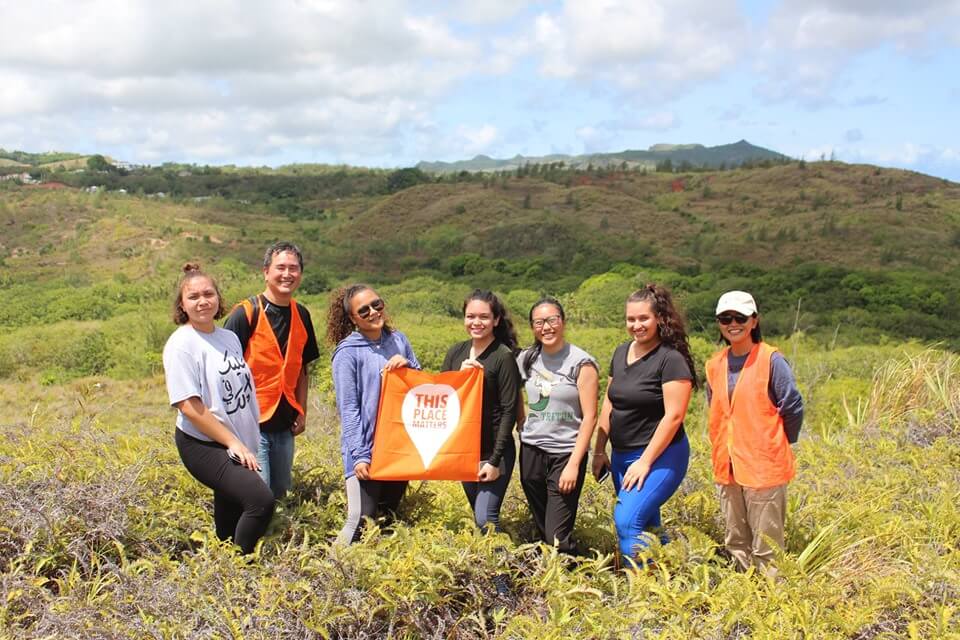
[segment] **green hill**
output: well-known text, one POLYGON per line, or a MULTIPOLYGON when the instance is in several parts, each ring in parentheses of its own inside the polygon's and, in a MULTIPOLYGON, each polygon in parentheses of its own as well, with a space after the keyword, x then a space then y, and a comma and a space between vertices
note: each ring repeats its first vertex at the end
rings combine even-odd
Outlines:
MULTIPOLYGON (((798 163, 748 169, 685 173, 555 169, 433 178, 410 169, 411 187, 391 192, 393 174, 345 169, 330 173, 282 174, 202 168, 111 173, 53 173, 52 178, 74 185, 99 184, 130 194, 0 186, 0 282, 13 294, 0 312, 0 327, 110 317, 112 307, 166 298, 165 287, 185 259, 198 258, 253 285, 264 246, 279 238, 292 238, 303 246, 308 262, 304 292, 318 295, 337 282, 360 279, 383 284, 423 277, 454 287, 485 286, 504 291, 548 292, 568 296, 572 312, 593 322, 617 325, 624 293, 646 280, 665 282, 677 292, 695 329, 710 327, 716 293, 730 288, 750 288, 763 300, 765 327, 784 334, 798 328, 844 343, 890 336, 960 344, 960 328, 949 320, 960 313, 960 185, 912 172, 833 162, 798 163), (102 301, 103 283, 122 302, 102 301)), ((432 310, 451 308, 450 300, 433 303, 432 310)))
POLYGON ((622 152, 575 155, 556 154, 544 156, 525 156, 519 155, 509 159, 494 159, 484 155, 479 155, 470 160, 451 162, 421 162, 416 166, 423 171, 433 173, 447 173, 465 171, 488 171, 513 170, 525 165, 562 163, 571 168, 602 167, 637 166, 655 167, 668 160, 673 166, 688 165, 692 167, 717 168, 739 166, 750 162, 757 163, 766 161, 779 162, 787 159, 784 155, 749 143, 745 139, 736 143, 709 147, 698 144, 655 144, 647 150, 627 150, 622 152))
POLYGON ((87 157, 80 154, 56 151, 39 153, 33 153, 21 151, 8 151, 0 148, 0 163, 3 160, 9 160, 19 164, 33 166, 37 166, 69 160, 77 159, 87 157))
POLYGON ((960 263, 960 185, 910 172, 818 161, 688 173, 530 167, 499 173, 432 176, 411 168, 393 172, 307 165, 276 170, 169 165, 128 171, 45 169, 43 185, 0 184, 0 538, 0 637, 489 638, 810 638, 956 638, 960 523, 960 356, 960 263), (344 521, 345 499, 327 344, 311 373, 309 427, 298 439, 293 488, 252 559, 215 540, 210 515, 210 492, 184 470, 171 439, 174 415, 164 391, 161 352, 171 331, 171 293, 183 261, 198 258, 217 277, 228 303, 261 289, 260 263, 265 245, 282 237, 303 246, 307 271, 299 294, 322 337, 329 287, 343 281, 368 280, 388 302, 392 322, 407 334, 424 368, 437 370, 449 345, 464 338, 460 302, 473 285, 496 287, 516 320, 524 345, 532 339, 522 316, 542 291, 560 295, 567 312, 570 339, 606 364, 623 339, 623 298, 647 280, 670 285, 688 316, 698 371, 715 347, 713 304, 724 289, 749 288, 760 301, 764 336, 788 355, 806 406, 777 581, 736 570, 723 550, 723 527, 709 460, 704 395, 695 392, 684 423, 694 451, 684 484, 663 507, 663 524, 674 541, 650 548, 648 570, 616 572, 611 485, 586 478, 574 535, 590 554, 572 563, 538 544, 521 487, 514 479, 501 511, 504 534, 479 535, 458 482, 412 482, 392 529, 370 526, 360 543, 343 550, 329 545, 344 521), (491 577, 508 575, 511 597, 499 598, 491 577))

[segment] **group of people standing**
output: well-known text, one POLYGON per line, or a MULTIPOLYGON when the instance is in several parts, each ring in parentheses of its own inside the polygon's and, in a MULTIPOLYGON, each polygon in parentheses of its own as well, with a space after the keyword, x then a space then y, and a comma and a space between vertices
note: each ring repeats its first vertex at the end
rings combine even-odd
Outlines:
MULTIPOLYGON (((617 498, 613 516, 622 560, 628 567, 655 537, 668 541, 661 527, 661 507, 678 489, 688 469, 690 448, 683 424, 691 394, 698 384, 683 318, 665 287, 650 284, 625 299, 625 325, 630 338, 615 349, 608 370, 608 386, 599 403, 599 361, 565 338, 566 316, 561 302, 548 296, 535 302, 527 315, 535 343, 521 351, 510 315, 501 300, 490 291, 475 289, 463 302, 463 320, 468 339, 450 346, 440 370, 482 369, 481 460, 475 481, 461 483, 478 528, 500 530, 500 512, 518 457, 513 427, 519 428, 520 480, 540 539, 567 554, 579 553, 573 534, 580 494, 589 470, 601 483, 610 475, 617 498)), ((174 320, 179 326, 165 346, 164 359, 170 401, 178 410, 176 444, 190 474, 214 490, 216 534, 250 552, 267 527, 277 498, 289 489, 294 437, 306 427, 307 364, 320 356, 308 311, 291 298, 302 277, 303 257, 293 244, 280 243, 268 249, 264 261, 265 292, 236 306, 222 329, 213 322, 225 314, 216 282, 195 265, 187 265, 176 292, 174 320)), ((768 567, 777 546, 783 547, 787 484, 796 472, 792 449, 803 419, 803 404, 788 363, 775 348, 762 341, 757 306, 750 293, 735 290, 720 297, 715 314, 724 346, 705 365, 713 469, 726 530, 725 545, 740 567, 768 567)), ((360 538, 365 518, 394 516, 408 483, 370 478, 370 464, 383 373, 392 369, 421 366, 407 337, 390 323, 386 301, 370 286, 357 284, 334 291, 328 311, 326 338, 333 348, 332 373, 339 417, 348 515, 336 540, 346 545, 360 538)))

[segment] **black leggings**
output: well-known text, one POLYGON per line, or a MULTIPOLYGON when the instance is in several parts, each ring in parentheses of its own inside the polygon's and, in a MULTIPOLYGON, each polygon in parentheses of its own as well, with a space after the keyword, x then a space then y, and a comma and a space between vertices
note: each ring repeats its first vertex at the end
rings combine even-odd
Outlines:
POLYGON ((175 442, 181 458, 188 471, 199 481, 214 490, 214 518, 217 537, 222 540, 232 539, 241 549, 244 554, 252 552, 258 540, 263 536, 272 517, 274 506, 274 495, 256 472, 230 460, 225 447, 218 443, 199 440, 176 428, 175 442))

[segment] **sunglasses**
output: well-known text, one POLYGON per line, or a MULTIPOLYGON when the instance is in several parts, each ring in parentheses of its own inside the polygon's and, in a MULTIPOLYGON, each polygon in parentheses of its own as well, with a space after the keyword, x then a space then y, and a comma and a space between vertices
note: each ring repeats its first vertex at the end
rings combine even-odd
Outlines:
POLYGON ((745 316, 741 314, 723 314, 716 317, 718 323, 725 326, 735 322, 740 325, 747 323, 751 316, 745 316))
POLYGON ((365 304, 359 307, 356 311, 358 318, 365 319, 369 317, 372 311, 381 312, 384 308, 385 304, 383 300, 379 298, 376 298, 368 304, 365 304))

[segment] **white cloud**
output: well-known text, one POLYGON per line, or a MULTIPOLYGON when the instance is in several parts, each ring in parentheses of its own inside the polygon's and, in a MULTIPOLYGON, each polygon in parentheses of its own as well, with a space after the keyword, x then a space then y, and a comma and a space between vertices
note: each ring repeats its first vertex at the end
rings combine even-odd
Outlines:
POLYGON ((960 3, 956 0, 913 0, 907 5, 896 0, 879 1, 863 0, 785 0, 772 15, 768 45, 805 50, 862 50, 889 43, 905 49, 922 47, 946 34, 952 34, 960 17, 960 3))
POLYGON ((459 0, 452 2, 445 0, 440 0, 439 4, 443 9, 445 15, 451 19, 469 24, 485 25, 505 21, 533 4, 542 4, 544 0, 484 0, 480 1, 474 0, 459 0))
POLYGON ((673 97, 693 87, 696 83, 715 78, 731 68, 738 58, 739 48, 745 40, 746 25, 734 1, 727 0, 568 0, 558 12, 542 12, 535 21, 532 42, 540 58, 540 69, 548 76, 575 80, 593 85, 616 87, 623 91, 658 97, 673 97))
MULTIPOLYGON (((920 56, 952 40, 954 47, 960 44, 960 0, 918 0, 907 5, 897 0, 785 0, 773 13, 766 27, 755 69, 763 78, 757 85, 757 94, 770 101, 791 101, 813 109, 836 103, 836 94, 848 81, 843 74, 858 57, 868 52, 888 48, 905 55, 920 56)), ((884 100, 870 95, 866 100, 884 100)))
POLYGON ((638 125, 640 129, 663 131, 677 127, 678 121, 674 113, 666 111, 651 114, 643 118, 638 125))
POLYGON ((613 142, 614 138, 612 130, 604 127, 596 127, 588 125, 580 127, 575 130, 575 134, 582 144, 585 152, 590 153, 609 150, 609 145, 613 142))
MULTIPOLYGON (((398 130, 422 118, 436 100, 478 65, 483 47, 454 33, 447 24, 398 0, 362 4, 321 0, 279 0, 275 3, 214 1, 158 3, 142 0, 128 2, 41 0, 5 6, 0 33, 0 121, 15 120, 31 131, 31 140, 59 139, 72 146, 116 145, 139 158, 156 158, 168 153, 179 159, 229 159, 231 155, 274 154, 291 147, 318 145, 328 154, 356 153, 360 146, 381 151, 397 145, 398 130), (64 127, 63 122, 84 123, 87 130, 64 127)), ((0 142, 19 141, 21 137, 6 135, 0 142)))
POLYGON ((489 124, 485 124, 476 128, 464 127, 460 127, 457 132, 462 144, 463 153, 471 156, 489 151, 499 139, 499 130, 493 125, 489 124))
POLYGON ((846 130, 845 137, 845 141, 853 143, 863 140, 863 135, 861 130, 857 128, 846 130))

